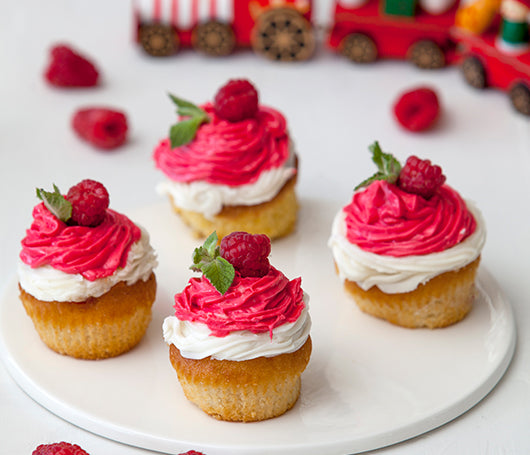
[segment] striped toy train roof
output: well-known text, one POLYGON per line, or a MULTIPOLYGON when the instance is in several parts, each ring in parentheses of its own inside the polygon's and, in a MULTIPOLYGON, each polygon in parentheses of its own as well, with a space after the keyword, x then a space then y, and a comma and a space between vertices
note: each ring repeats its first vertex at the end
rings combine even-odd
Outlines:
POLYGON ((135 9, 138 15, 140 21, 155 21, 165 24, 169 24, 181 29, 188 29, 199 23, 214 19, 221 22, 230 23, 233 21, 234 13, 234 0, 135 0, 135 9))

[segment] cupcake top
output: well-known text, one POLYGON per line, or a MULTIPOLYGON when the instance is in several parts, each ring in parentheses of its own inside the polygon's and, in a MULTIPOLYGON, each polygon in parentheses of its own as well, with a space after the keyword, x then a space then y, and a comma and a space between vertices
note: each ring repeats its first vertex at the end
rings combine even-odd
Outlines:
POLYGON ((19 267, 19 280, 22 288, 40 300, 75 301, 82 301, 89 297, 97 297, 108 291, 116 282, 125 281, 130 285, 140 279, 147 279, 156 265, 156 257, 150 245, 148 233, 123 215, 108 208, 109 198, 107 191, 101 183, 90 180, 84 180, 71 188, 65 197, 55 185, 53 193, 38 189, 37 194, 43 201, 33 209, 33 221, 21 243, 21 248, 19 267))
POLYGON ((290 280, 282 273, 270 265, 267 257, 270 251, 270 240, 266 236, 235 232, 224 238, 218 248, 215 232, 207 239, 204 246, 195 250, 193 269, 205 271, 200 278, 191 278, 186 288, 175 296, 175 315, 165 319, 163 328, 165 341, 176 346, 184 357, 198 359, 211 356, 220 360, 246 360, 263 356, 267 357, 297 351, 308 339, 311 323, 307 307, 308 298, 301 289, 301 278, 290 280))
POLYGON ((375 181, 363 190, 354 193, 351 203, 343 208, 347 239, 365 251, 377 254, 398 257, 414 255, 423 255, 443 251, 460 243, 476 231, 476 220, 458 193, 447 185, 440 186, 432 197, 426 199, 420 195, 406 192, 398 186, 385 181, 375 181))
POLYGON ((278 110, 258 104, 258 92, 251 83, 245 80, 232 80, 220 89, 212 102, 198 106, 171 95, 171 99, 177 105, 180 121, 171 127, 169 137, 160 141, 153 154, 155 164, 168 178, 158 188, 160 192, 170 194, 179 207, 199 212, 210 218, 220 211, 224 205, 254 205, 272 199, 297 171, 295 154, 291 150, 292 146, 284 116, 278 110))
POLYGON ((262 172, 281 167, 289 157, 289 140, 285 118, 279 111, 261 105, 254 116, 234 123, 219 117, 213 105, 210 103, 200 106, 210 120, 199 127, 193 140, 181 146, 172 147, 170 138, 163 139, 153 152, 156 165, 171 180, 184 183, 203 181, 211 184, 220 185, 238 186, 256 182, 262 172))
POLYGON ((354 281, 366 290, 375 285, 385 292, 408 292, 440 273, 461 268, 476 259, 481 252, 485 239, 484 222, 478 209, 469 201, 464 201, 456 191, 446 184, 440 167, 431 165, 430 160, 421 160, 414 156, 410 157, 403 168, 392 155, 383 153, 377 142, 371 148, 374 162, 378 165, 380 171, 357 187, 350 203, 341 209, 335 218, 329 243, 341 277, 354 281))
POLYGON ((21 243, 22 247, 20 257, 23 262, 33 268, 49 265, 55 269, 70 274, 79 274, 89 281, 93 281, 112 275, 117 269, 125 266, 131 245, 139 240, 141 236, 141 230, 125 216, 110 209, 106 210, 105 216, 101 224, 93 227, 75 225, 70 226, 65 222, 57 218, 45 207, 44 203, 40 203, 33 209, 33 221, 21 243))

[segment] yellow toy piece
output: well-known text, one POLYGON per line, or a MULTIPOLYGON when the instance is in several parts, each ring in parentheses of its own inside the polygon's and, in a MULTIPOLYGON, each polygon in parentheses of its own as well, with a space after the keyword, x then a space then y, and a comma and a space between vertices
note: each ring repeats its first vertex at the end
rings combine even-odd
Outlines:
POLYGON ((487 29, 492 22, 500 7, 501 0, 476 0, 460 6, 456 13, 455 22, 456 26, 464 29, 476 34, 480 34, 487 29))

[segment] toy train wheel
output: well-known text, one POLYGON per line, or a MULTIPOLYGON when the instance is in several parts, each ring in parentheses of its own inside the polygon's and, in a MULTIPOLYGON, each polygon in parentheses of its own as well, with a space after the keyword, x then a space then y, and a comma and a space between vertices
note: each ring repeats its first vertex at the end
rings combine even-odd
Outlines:
POLYGON ((233 50, 235 46, 235 37, 232 28, 228 25, 215 21, 211 21, 206 23, 198 25, 194 30, 192 39, 194 48, 201 52, 211 56, 225 56, 230 54, 233 50))
POLYGON ((145 24, 140 27, 139 32, 139 41, 144 50, 150 55, 159 57, 160 56, 167 56, 177 52, 179 45, 179 40, 172 27, 159 24, 145 24))
POLYGON ((530 116, 530 88, 523 83, 517 83, 509 90, 509 96, 513 106, 518 111, 524 115, 530 116))
POLYGON ((465 59, 462 65, 462 69, 464 77, 466 81, 469 85, 478 89, 482 89, 486 87, 487 83, 486 78, 486 72, 484 66, 478 58, 474 56, 470 56, 465 59))
POLYGON ((445 57, 441 48, 435 43, 429 40, 420 40, 412 45, 409 51, 409 60, 413 62, 418 67, 424 69, 435 69, 442 68, 445 64, 445 57))
POLYGON ((255 52, 273 60, 284 61, 298 61, 305 60, 311 57, 315 48, 315 39, 313 29, 311 25, 303 16, 293 9, 285 8, 273 8, 260 15, 252 33, 252 46, 255 52))
POLYGON ((354 33, 345 37, 342 42, 340 48, 342 54, 355 63, 369 63, 373 62, 377 59, 378 51, 375 42, 367 35, 360 33, 354 33))

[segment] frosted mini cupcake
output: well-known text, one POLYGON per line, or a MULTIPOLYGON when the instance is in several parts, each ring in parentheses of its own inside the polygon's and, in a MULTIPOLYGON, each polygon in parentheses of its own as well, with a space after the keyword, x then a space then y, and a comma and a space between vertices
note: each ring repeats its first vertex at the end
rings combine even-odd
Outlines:
POLYGON ((203 276, 191 279, 185 289, 175 296, 175 315, 166 318, 163 325, 164 338, 170 347, 170 358, 186 397, 208 414, 218 419, 232 421, 257 421, 279 416, 292 407, 298 399, 301 386, 301 375, 309 361, 311 350, 310 328, 311 322, 307 305, 307 297, 301 288, 301 278, 290 280, 269 264, 267 257, 270 251, 270 240, 265 236, 236 232, 224 237, 219 250, 215 233, 208 238, 203 247, 195 249, 193 269, 205 271, 203 276))
POLYGON ((383 153, 376 142, 371 148, 374 160, 380 172, 357 187, 351 202, 340 210, 334 220, 329 243, 338 273, 346 288, 363 311, 404 327, 443 327, 461 320, 471 309, 475 294, 475 277, 485 239, 485 224, 479 211, 470 201, 464 201, 456 191, 444 183, 445 177, 438 166, 432 166, 428 160, 423 161, 411 156, 403 168, 391 155, 383 153))
POLYGON ((298 205, 295 193, 295 186, 297 174, 297 159, 288 133, 286 120, 279 111, 259 104, 257 90, 246 80, 231 81, 219 90, 213 103, 208 103, 199 107, 173 96, 182 120, 171 128, 169 137, 161 141, 155 149, 153 157, 156 165, 168 179, 158 186, 159 193, 168 195, 175 210, 192 229, 196 236, 205 237, 215 230, 220 238, 234 231, 242 231, 267 234, 271 239, 289 234, 295 227, 298 205))
POLYGON ((34 207, 32 224, 22 242, 18 272, 21 300, 42 341, 56 352, 78 358, 99 359, 116 356, 134 348, 143 336, 151 319, 151 307, 155 299, 156 281, 153 271, 157 264, 156 256, 150 245, 148 233, 125 216, 108 208, 109 198, 104 186, 92 180, 84 180, 70 189, 65 198, 55 186, 54 192, 36 191, 43 202, 34 207))

